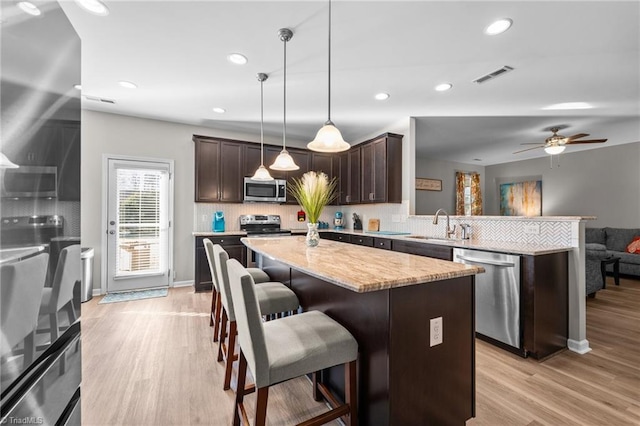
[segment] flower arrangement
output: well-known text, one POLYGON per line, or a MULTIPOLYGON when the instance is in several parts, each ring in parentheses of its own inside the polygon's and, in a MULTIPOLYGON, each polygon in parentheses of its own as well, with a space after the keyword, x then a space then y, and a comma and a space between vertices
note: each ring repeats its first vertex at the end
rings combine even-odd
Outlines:
POLYGON ((337 196, 337 180, 334 176, 330 181, 325 173, 311 171, 304 174, 301 179, 293 178, 293 183, 288 187, 288 191, 297 201, 306 213, 310 223, 318 223, 321 213, 325 206, 335 200, 337 196))

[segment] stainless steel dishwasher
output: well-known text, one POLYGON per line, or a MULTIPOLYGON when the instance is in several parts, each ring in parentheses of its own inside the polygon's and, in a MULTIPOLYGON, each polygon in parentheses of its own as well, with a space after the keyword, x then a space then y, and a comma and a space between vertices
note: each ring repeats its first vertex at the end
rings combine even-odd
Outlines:
POLYGON ((485 273, 476 275, 475 285, 476 311, 476 332, 521 350, 520 315, 520 256, 500 253, 454 248, 454 262, 483 266, 485 273))

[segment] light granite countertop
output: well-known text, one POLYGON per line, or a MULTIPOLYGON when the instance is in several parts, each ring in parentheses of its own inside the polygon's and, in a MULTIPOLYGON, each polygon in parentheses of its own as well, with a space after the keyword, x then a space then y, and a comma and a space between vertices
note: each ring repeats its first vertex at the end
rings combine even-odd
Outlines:
POLYGON ((242 238, 242 242, 253 251, 315 277, 356 292, 367 292, 438 281, 477 274, 485 271, 482 267, 462 264, 432 258, 349 244, 323 239, 318 247, 311 248, 307 247, 303 236, 277 237, 242 238))
POLYGON ((30 247, 24 247, 4 249, 0 249, 0 264, 5 264, 9 263, 16 262, 44 251, 45 247, 43 246, 32 246, 30 247))

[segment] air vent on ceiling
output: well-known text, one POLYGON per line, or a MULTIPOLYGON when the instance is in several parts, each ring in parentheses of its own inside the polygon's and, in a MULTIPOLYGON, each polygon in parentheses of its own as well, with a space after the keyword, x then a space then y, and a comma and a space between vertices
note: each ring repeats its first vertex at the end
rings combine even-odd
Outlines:
POLYGON ((115 100, 103 98, 98 97, 89 95, 84 95, 85 99, 92 101, 98 102, 102 102, 111 104, 115 104, 116 103, 115 100))
POLYGON ((505 65, 505 66, 488 74, 473 80, 474 83, 478 83, 479 84, 495 78, 505 73, 513 70, 515 68, 505 65))

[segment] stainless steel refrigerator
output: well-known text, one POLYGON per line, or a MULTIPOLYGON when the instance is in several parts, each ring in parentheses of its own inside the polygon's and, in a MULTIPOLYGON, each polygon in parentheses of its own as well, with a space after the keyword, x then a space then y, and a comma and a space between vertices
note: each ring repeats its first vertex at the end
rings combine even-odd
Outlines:
POLYGON ((0 1, 0 122, 0 188, 3 195, 0 204, 0 321, 1 329, 0 354, 1 424, 80 425, 81 348, 80 315, 80 291, 81 264, 79 247, 51 255, 49 244, 52 238, 80 236, 79 162, 80 136, 80 91, 73 86, 80 84, 80 39, 57 1, 45 0, 30 4, 0 1), (30 189, 8 196, 4 189, 10 175, 13 187, 30 189), (12 173, 21 170, 29 173, 12 173))

